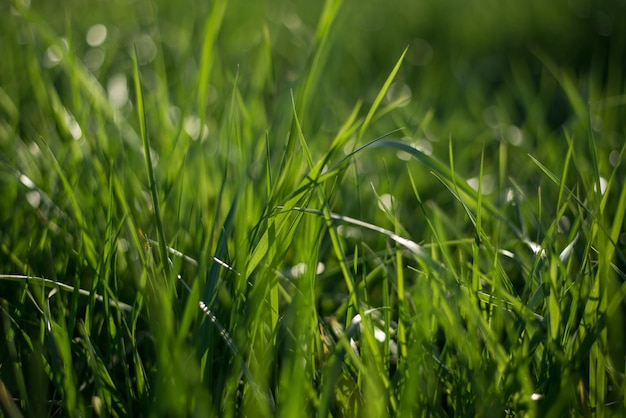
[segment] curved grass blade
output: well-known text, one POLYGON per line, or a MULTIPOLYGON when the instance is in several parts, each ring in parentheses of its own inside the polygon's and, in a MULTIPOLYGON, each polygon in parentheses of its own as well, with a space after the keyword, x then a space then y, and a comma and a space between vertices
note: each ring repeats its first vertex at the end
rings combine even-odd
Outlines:
MULTIPOLYGON (((328 216, 334 221, 347 223, 383 234, 408 250, 431 269, 440 273, 446 273, 446 269, 443 265, 432 258, 420 245, 409 239, 402 237, 391 231, 373 224, 350 217, 330 212, 326 215, 322 210, 318 210, 307 208, 297 207, 293 207, 292 210, 322 216, 328 216)), ((284 209, 279 206, 278 209, 284 209)))
MULTIPOLYGON (((70 293, 75 291, 75 287, 59 282, 41 277, 12 274, 0 274, 0 280, 31 283, 35 283, 48 288, 57 288, 60 290, 65 291, 70 293)), ((114 307, 122 311, 132 311, 132 307, 125 303, 112 299, 108 299, 108 304, 112 307, 114 307)), ((84 289, 78 289, 78 293, 83 296, 90 297, 94 294, 84 289)), ((105 298, 99 294, 95 294, 95 299, 100 302, 105 302, 105 298)))
POLYGON ((523 238, 522 232, 494 206, 489 202, 479 198, 476 191, 464 180, 438 160, 424 153, 405 142, 392 139, 384 139, 368 145, 371 147, 385 147, 397 149, 407 153, 433 170, 434 173, 442 179, 452 183, 455 188, 468 195, 476 203, 480 202, 482 208, 500 221, 506 224, 509 229, 519 237, 523 238))

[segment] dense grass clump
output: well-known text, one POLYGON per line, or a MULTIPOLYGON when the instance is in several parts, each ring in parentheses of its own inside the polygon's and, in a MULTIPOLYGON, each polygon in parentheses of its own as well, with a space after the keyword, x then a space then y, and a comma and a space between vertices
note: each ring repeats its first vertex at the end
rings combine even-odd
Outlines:
POLYGON ((523 3, 441 1, 437 2, 267 1, 162 2, 149 0, 63 3, 13 0, 0 4, 0 409, 8 417, 35 416, 619 416, 626 413, 626 340, 624 336, 626 171, 625 7, 620 1, 531 1, 523 3))

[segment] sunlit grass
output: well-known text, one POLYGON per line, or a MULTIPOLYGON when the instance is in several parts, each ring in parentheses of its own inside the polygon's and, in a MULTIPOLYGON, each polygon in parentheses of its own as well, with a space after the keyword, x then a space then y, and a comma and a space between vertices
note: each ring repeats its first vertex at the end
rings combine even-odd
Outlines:
MULTIPOLYGON (((624 137, 623 28, 615 19, 607 34, 606 10, 596 10, 595 30, 613 43, 598 43, 592 63, 567 62, 543 40, 554 29, 516 27, 509 48, 523 35, 534 41, 520 52, 474 59, 488 48, 484 34, 467 29, 467 41, 430 26, 424 15, 463 25, 456 0, 415 10, 413 3, 378 13, 375 7, 330 0, 318 5, 227 2, 190 6, 144 2, 63 10, 16 0, 2 8, 0 79, 0 298, 3 343, 0 349, 0 405, 7 416, 574 416, 615 416, 626 412, 623 299, 626 295, 624 137), (400 41, 397 37, 414 26, 403 13, 416 17, 422 32, 400 41), (466 41, 463 55, 446 53, 466 41)), ((504 12, 496 8, 479 18, 495 39, 500 30, 492 25, 504 12)), ((573 28, 578 16, 563 3, 564 10, 555 26, 573 28)), ((511 13, 526 22, 527 12, 512 6, 511 13)), ((546 6, 545 16, 558 16, 555 8, 546 6)))

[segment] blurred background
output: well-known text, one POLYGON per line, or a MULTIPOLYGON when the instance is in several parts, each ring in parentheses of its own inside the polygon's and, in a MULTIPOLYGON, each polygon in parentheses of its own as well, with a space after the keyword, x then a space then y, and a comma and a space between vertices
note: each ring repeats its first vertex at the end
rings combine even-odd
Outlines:
MULTIPOLYGON (((465 144, 497 135, 509 135, 513 141, 529 150, 538 146, 545 129, 558 131, 573 117, 577 116, 551 68, 567 75, 584 104, 624 94, 626 0, 565 0, 516 2, 491 0, 395 1, 370 0, 366 2, 344 1, 334 28, 320 90, 306 117, 305 131, 313 140, 318 130, 335 131, 357 100, 371 101, 405 47, 409 51, 390 96, 410 99, 403 113, 394 113, 395 121, 378 124, 379 134, 399 125, 413 131, 430 111, 429 139, 451 139, 465 144)), ((114 99, 124 102, 124 93, 116 95, 115 86, 130 67, 129 52, 136 43, 148 81, 158 73, 154 86, 181 109, 196 83, 205 24, 212 2, 120 1, 68 1, 61 4, 28 0, 30 5, 66 43, 71 40, 73 48, 114 99)), ((210 83, 217 85, 236 74, 242 92, 264 90, 267 105, 257 108, 260 131, 276 124, 289 109, 277 107, 274 98, 294 87, 306 68, 323 2, 293 1, 231 1, 227 4, 214 59, 218 61, 210 83)), ((610 119, 602 129, 611 131, 603 141, 611 149, 619 146, 624 139, 614 133, 616 120, 610 119)), ((42 42, 43 65, 55 67, 55 51, 42 42)), ((212 90, 210 101, 223 100, 228 91, 212 90)), ((12 19, 10 2, 2 6, 4 19, 12 19)), ((29 86, 5 86, 5 90, 25 89, 29 86)), ((11 36, 5 33, 3 42, 12 42, 11 36)), ((10 71, 11 62, 0 64, 10 71)))

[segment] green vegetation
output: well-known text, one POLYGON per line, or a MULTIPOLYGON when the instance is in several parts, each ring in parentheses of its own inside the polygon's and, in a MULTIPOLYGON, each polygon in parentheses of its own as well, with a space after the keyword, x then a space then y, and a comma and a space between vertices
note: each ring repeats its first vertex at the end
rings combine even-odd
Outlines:
POLYGON ((150 0, 66 1, 9 0, 0 6, 0 415, 20 416, 403 416, 623 416, 626 412, 626 340, 624 336, 626 284, 626 174, 624 163, 626 144, 626 7, 623 1, 558 0, 518 2, 484 1, 257 1, 172 2, 150 0))

